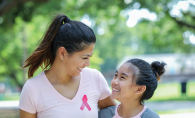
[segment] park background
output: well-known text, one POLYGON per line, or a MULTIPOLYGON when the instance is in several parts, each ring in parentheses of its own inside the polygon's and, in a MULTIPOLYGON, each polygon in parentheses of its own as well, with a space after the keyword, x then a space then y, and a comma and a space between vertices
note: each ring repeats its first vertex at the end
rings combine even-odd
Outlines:
MULTIPOLYGON (((90 61, 90 67, 95 68, 102 72, 106 79, 109 85, 112 78, 118 66, 127 59, 134 58, 141 58, 150 62, 153 61, 163 61, 167 63, 165 75, 162 77, 158 87, 153 97, 145 103, 163 117, 164 114, 168 114, 195 113, 195 40, 195 0, 0 0, 0 118, 18 118, 18 102, 21 90, 27 78, 27 69, 21 69, 23 63, 31 53, 35 50, 38 45, 40 40, 44 34, 52 18, 58 14, 62 13, 66 15, 72 20, 77 20, 83 22, 94 30, 97 38, 97 43, 90 61)), ((40 73, 43 69, 39 68, 34 76, 40 73)), ((195 114, 194 114, 189 117, 195 117, 195 114)))

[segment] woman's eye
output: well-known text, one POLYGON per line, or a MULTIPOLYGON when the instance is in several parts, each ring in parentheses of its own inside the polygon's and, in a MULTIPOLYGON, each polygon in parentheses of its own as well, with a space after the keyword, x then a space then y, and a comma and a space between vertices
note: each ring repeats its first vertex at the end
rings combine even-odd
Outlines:
POLYGON ((82 58, 85 59, 89 59, 87 58, 82 58))

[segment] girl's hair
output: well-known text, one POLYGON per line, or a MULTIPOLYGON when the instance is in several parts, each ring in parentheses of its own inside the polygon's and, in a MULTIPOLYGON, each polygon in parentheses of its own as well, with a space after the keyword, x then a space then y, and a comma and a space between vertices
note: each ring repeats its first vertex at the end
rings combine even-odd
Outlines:
POLYGON ((32 77, 34 73, 39 67, 40 66, 45 70, 53 64, 56 54, 57 51, 59 47, 64 47, 67 51, 70 54, 81 51, 85 48, 91 44, 96 42, 96 38, 94 33, 91 28, 84 24, 84 23, 77 21, 73 21, 69 19, 66 15, 60 14, 62 15, 58 15, 54 18, 41 42, 38 47, 30 56, 25 62, 23 68, 25 68, 29 66, 28 73, 28 78, 32 77), (43 68, 43 63, 45 67, 43 68))
POLYGON ((148 62, 147 62, 143 60, 139 59, 133 59, 129 60, 125 63, 129 63, 133 65, 132 69, 133 71, 133 79, 137 85, 145 85, 146 87, 146 89, 142 96, 140 100, 140 103, 143 104, 144 102, 144 100, 146 100, 150 99, 153 95, 155 90, 156 90, 158 83, 157 81, 160 80, 160 76, 165 72, 164 65, 165 67, 166 63, 157 61, 152 62, 151 66, 148 62))

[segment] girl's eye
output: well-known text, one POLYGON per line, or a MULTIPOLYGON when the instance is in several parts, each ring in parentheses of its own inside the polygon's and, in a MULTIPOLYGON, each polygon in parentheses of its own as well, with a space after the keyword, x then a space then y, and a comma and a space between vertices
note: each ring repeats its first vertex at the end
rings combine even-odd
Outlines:
POLYGON ((89 59, 87 58, 82 58, 85 59, 89 59))
POLYGON ((117 75, 118 74, 113 75, 116 77, 117 75))
POLYGON ((126 79, 123 77, 121 77, 121 79, 126 79))

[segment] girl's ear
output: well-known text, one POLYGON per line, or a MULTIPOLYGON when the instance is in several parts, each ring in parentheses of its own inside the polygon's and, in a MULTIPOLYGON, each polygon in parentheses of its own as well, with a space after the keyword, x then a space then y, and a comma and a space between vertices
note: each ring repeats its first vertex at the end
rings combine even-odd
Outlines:
POLYGON ((64 59, 68 54, 68 53, 64 47, 60 47, 58 50, 58 54, 60 58, 60 59, 64 60, 64 59))
POLYGON ((135 92, 136 94, 140 94, 144 93, 145 89, 146 91, 146 86, 142 85, 144 86, 138 86, 137 90, 135 92))

